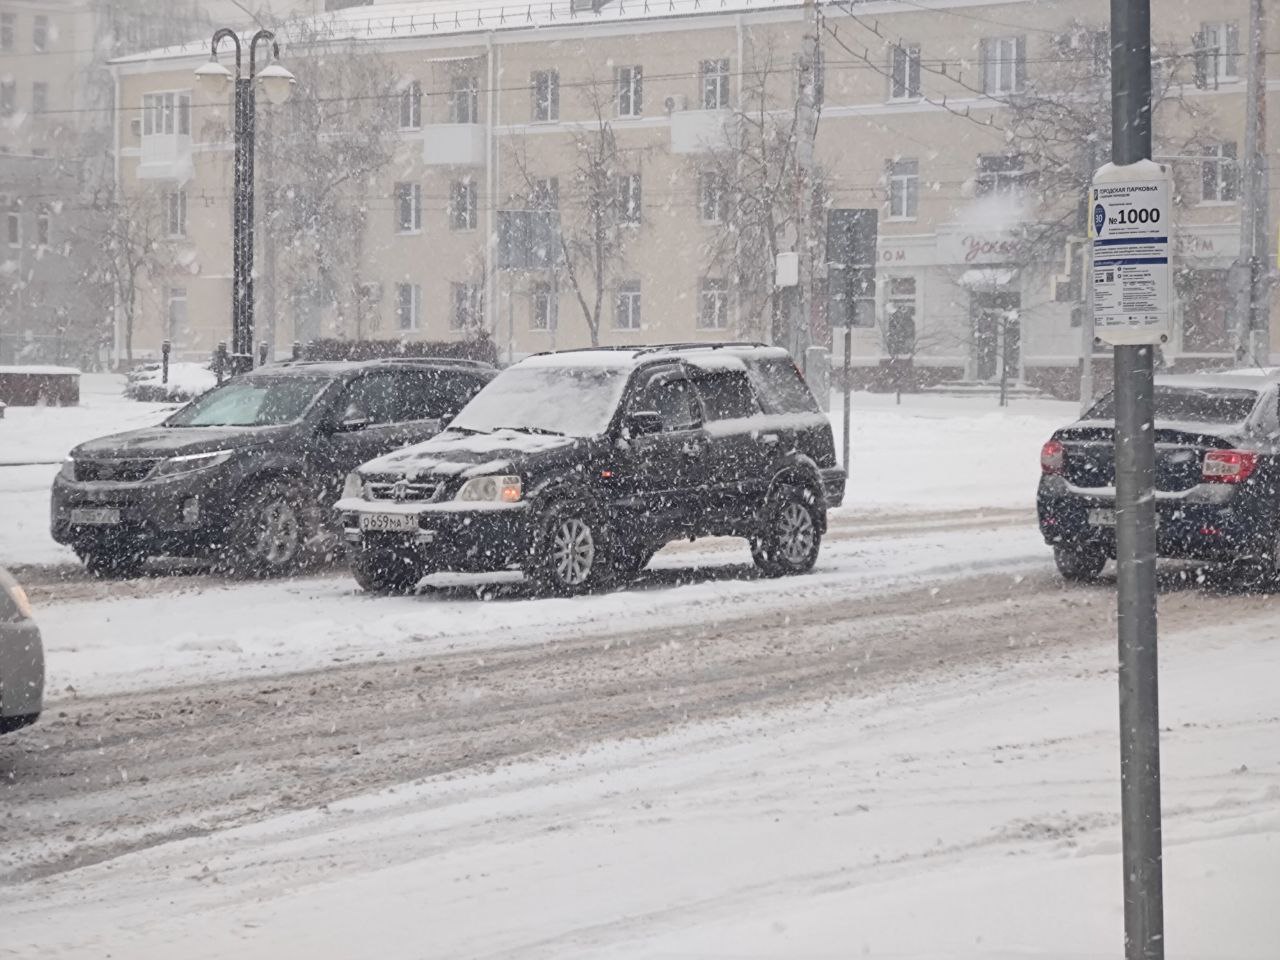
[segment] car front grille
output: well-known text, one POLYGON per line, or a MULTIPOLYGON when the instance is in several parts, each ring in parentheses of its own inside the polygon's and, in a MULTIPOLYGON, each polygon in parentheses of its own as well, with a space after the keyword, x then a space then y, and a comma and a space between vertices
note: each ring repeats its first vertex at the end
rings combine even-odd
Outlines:
POLYGON ((76 459, 75 464, 75 477, 77 481, 135 482, 143 479, 151 473, 158 461, 154 459, 106 459, 98 460, 76 459))
POLYGON ((370 482, 366 484, 365 495, 367 499, 375 501, 410 502, 421 502, 426 503, 435 502, 443 495, 444 483, 437 481, 423 483, 404 481, 392 482, 370 482))

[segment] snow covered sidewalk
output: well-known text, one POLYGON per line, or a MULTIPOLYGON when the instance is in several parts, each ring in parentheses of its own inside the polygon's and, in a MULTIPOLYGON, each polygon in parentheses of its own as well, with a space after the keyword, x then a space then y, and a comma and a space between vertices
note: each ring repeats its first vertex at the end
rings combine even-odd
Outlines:
MULTIPOLYGON (((432 780, 207 836, 171 843, 10 889, 0 901, 0 956, 171 958, 479 958, 845 958, 1113 958, 1121 953, 1116 691, 1110 636, 1084 649, 875 691, 859 699, 693 727, 659 739, 608 744, 579 755, 432 780)), ((1256 960, 1274 957, 1280 922, 1272 900, 1280 857, 1280 723, 1275 706, 1280 660, 1272 626, 1265 617, 1223 628, 1165 635, 1162 648, 1169 957, 1256 960)))

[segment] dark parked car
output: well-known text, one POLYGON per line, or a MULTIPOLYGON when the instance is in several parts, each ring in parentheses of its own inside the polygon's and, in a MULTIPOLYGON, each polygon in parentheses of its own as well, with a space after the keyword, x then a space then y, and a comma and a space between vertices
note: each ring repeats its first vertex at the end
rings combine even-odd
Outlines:
POLYGON ((4 569, 0 567, 0 734, 7 733, 35 722, 41 713, 44 681, 44 662, 41 636, 25 593, 14 578, 4 569))
MULTIPOLYGON (((1243 564, 1254 572, 1271 576, 1280 571, 1280 402, 1276 383, 1258 376, 1221 374, 1157 377, 1155 389, 1156 497, 1158 520, 1157 546, 1159 557, 1243 564)), ((1114 399, 1108 394, 1078 422, 1055 432, 1042 449, 1038 505, 1040 530, 1053 549, 1058 570, 1068 579, 1092 579, 1115 554, 1114 399)))
POLYGON ((54 484, 51 516, 53 539, 72 546, 92 571, 120 575, 136 570, 147 557, 162 555, 208 557, 235 572, 258 575, 288 572, 314 554, 346 473, 369 459, 435 435, 496 373, 490 366, 470 361, 427 359, 350 362, 300 362, 268 366, 229 381, 185 405, 158 426, 101 438, 75 447, 54 484))
POLYGON ((658 549, 673 539, 723 535, 748 538, 757 565, 770 576, 808 571, 816 560, 829 506, 841 503, 846 478, 835 457, 831 428, 786 350, 751 343, 573 351, 530 357, 503 372, 471 401, 445 432, 430 441, 376 460, 348 477, 339 509, 353 574, 370 591, 407 591, 430 572, 519 570, 550 593, 578 593, 639 572, 658 549))

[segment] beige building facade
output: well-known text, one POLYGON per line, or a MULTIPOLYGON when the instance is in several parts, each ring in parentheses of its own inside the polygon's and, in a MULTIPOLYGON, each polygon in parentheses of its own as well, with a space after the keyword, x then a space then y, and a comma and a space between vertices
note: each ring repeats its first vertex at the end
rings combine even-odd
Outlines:
MULTIPOLYGON (((289 190, 258 180, 258 276, 273 274, 270 318, 259 300, 258 333, 278 351, 320 336, 440 341, 488 335, 504 357, 590 344, 594 316, 603 345, 770 336, 770 325, 745 304, 731 271, 715 254, 729 219, 705 174, 735 124, 752 122, 747 91, 768 69, 771 115, 785 118, 797 105, 796 65, 818 37, 820 107, 814 157, 823 208, 807 215, 807 334, 817 344, 842 346, 830 327, 823 233, 826 210, 873 209, 879 212, 876 302, 850 333, 855 361, 867 377, 887 360, 886 318, 911 319, 913 365, 931 380, 1017 379, 1056 389, 1074 376, 1083 345, 1070 226, 1030 245, 1026 236, 1069 208, 1052 183, 1024 167, 1014 101, 1093 57, 1108 18, 1105 0, 867 1, 846 7, 737 0, 612 0, 595 8, 570 0, 534 5, 442 2, 337 10, 285 31, 285 62, 299 76, 343 58, 371 58, 386 81, 388 157, 364 183, 344 185, 365 218, 351 258, 325 301, 302 310, 262 251, 289 216, 289 190), (591 278, 569 276, 565 266, 506 269, 510 211, 556 206, 565 233, 597 196, 581 183, 583 153, 598 139, 603 119, 613 140, 614 215, 626 222, 613 233, 598 310, 591 278)), ((206 357, 230 332, 231 155, 228 91, 197 91, 192 74, 208 54, 195 45, 116 61, 117 175, 123 189, 155 196, 171 227, 136 322, 133 342, 145 353, 167 337, 185 357, 206 357)), ((1218 364, 1232 358, 1226 271, 1239 251, 1247 1, 1223 0, 1208 21, 1180 0, 1155 0, 1158 153, 1175 167, 1178 328, 1163 354, 1170 365, 1218 364)), ((1267 23, 1267 44, 1280 43, 1280 23, 1267 23)), ((796 242, 789 225, 781 249, 796 242)))

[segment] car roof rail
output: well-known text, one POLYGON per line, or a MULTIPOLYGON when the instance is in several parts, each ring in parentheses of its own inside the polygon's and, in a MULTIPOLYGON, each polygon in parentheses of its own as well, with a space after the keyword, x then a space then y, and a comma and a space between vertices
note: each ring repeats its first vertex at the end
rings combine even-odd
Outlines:
POLYGON ((367 358, 365 362, 376 363, 414 364, 452 366, 481 369, 493 369, 493 363, 469 358, 426 356, 415 357, 401 356, 394 357, 387 357, 367 358))
POLYGON ((731 348, 758 348, 771 346, 762 342, 756 341, 699 341, 695 342, 681 342, 643 346, 635 349, 638 356, 662 352, 675 352, 697 350, 713 350, 731 348))

